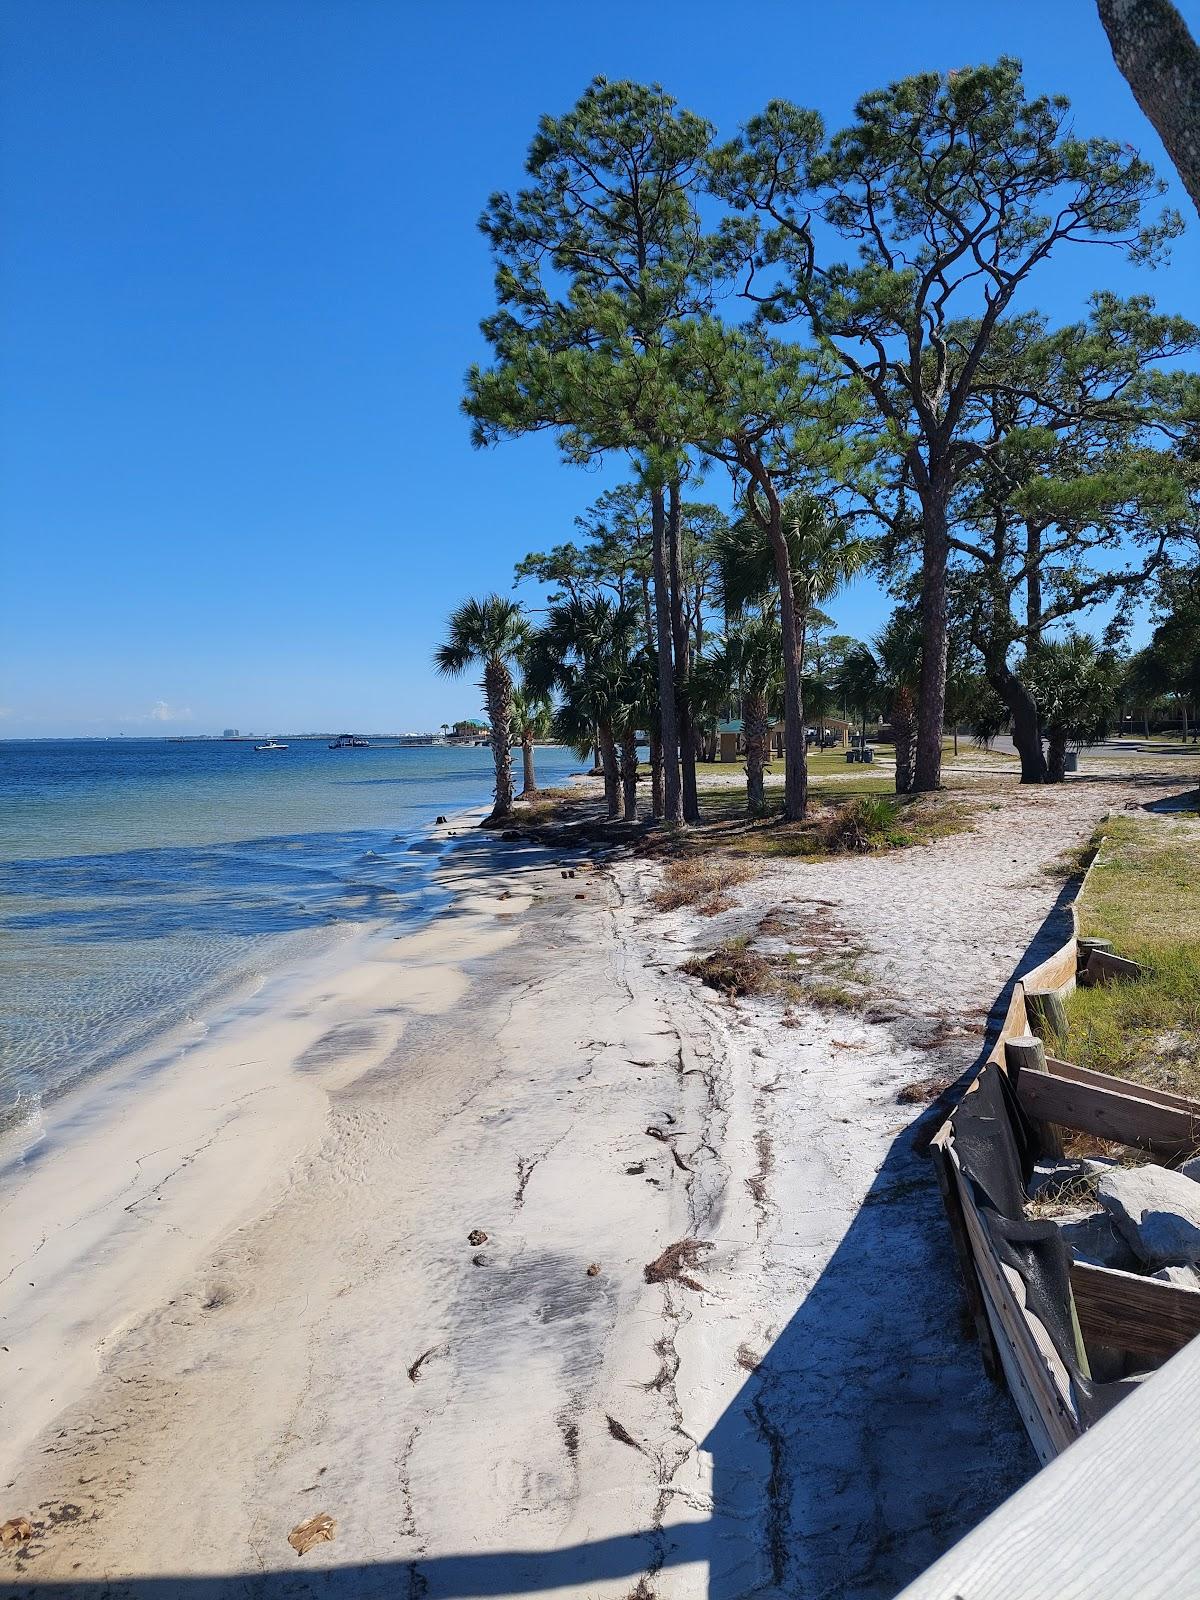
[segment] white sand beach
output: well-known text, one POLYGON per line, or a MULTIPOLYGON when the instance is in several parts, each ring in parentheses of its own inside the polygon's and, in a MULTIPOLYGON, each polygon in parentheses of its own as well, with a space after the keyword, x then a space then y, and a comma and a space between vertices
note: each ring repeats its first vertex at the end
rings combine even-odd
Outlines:
POLYGON ((1031 1475, 1036 1465, 1007 1396, 989 1385, 970 1339, 935 1182, 912 1142, 918 1106, 896 1099, 912 1081, 964 1070, 979 1054, 988 1016, 1038 931, 1057 936, 1065 868, 1046 869, 1108 810, 1178 789, 1181 780, 1113 777, 1058 790, 1017 791, 963 832, 914 850, 826 863, 767 862, 715 919, 649 905, 660 867, 637 857, 604 864, 459 828, 440 870, 454 902, 426 928, 401 938, 372 934, 261 997, 262 1005, 102 1112, 88 1137, 51 1147, 5 1203, 2 1362, 5 1431, 0 1516, 31 1516, 35 1538, 2 1558, 6 1594, 320 1594, 664 1596, 890 1596, 1031 1475), (777 1002, 729 1003, 676 968, 731 933, 782 940, 804 960, 851 948, 876 991, 867 1009, 799 1009, 785 1025, 777 1002), (333 1519, 332 1538, 297 1556, 288 1533, 320 1513, 333 1519))

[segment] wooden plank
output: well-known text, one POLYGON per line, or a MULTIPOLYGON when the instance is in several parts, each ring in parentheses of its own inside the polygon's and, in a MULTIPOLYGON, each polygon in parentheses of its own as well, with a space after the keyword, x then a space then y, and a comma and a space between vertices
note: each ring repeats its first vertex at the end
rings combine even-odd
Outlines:
POLYGON ((1004 1044, 1007 1037, 1023 1035, 1029 1031, 1025 1005, 1023 985, 1018 981, 1014 986, 1006 1014, 998 1037, 988 1059, 1003 1068, 1004 1064, 1004 1044))
POLYGON ((1066 986, 1073 987, 1076 976, 1077 958, 1076 940, 1073 936, 1040 964, 1022 975, 1021 982, 1026 990, 1037 990, 1058 989, 1066 986))
MULTIPOLYGON (((969 1190, 969 1186, 951 1150, 953 1170, 979 1278, 986 1293, 996 1340, 1008 1373, 1011 1359, 1020 1370, 1021 1382, 1017 1397, 1026 1389, 1040 1419, 1040 1430, 1057 1454, 1076 1439, 1082 1430, 1071 1397, 1056 1384, 1030 1325, 1032 1317, 1015 1298, 969 1190)), ((1042 1454, 1042 1442, 1037 1431, 1029 1430, 1034 1447, 1042 1454)))
POLYGON ((1140 978, 1143 970, 1138 963, 1103 951, 1094 951, 1090 954, 1085 971, 1089 982, 1094 985, 1108 982, 1131 981, 1140 978))
MULTIPOLYGON (((1051 1435, 1043 1418, 1042 1405, 1034 1395, 1021 1365, 1009 1340, 1002 1337, 996 1344, 1002 1371, 1011 1398, 1020 1416, 1039 1462, 1044 1466, 1053 1461, 1061 1454, 1061 1447, 1051 1435)), ((985 1285, 981 1283, 981 1291, 990 1323, 1002 1328, 1000 1314, 985 1285)))
POLYGON ((1050 1075, 1086 1084, 1188 1112, 1200 1120, 1200 1101, 1184 1096, 1148 1087, 1130 1080, 1097 1072, 1047 1055, 1046 1062, 1050 1075))
POLYGON ((1033 1479, 905 1590, 897 1600, 1140 1600, 1179 1600, 1200 1593, 1200 1518, 1194 1513, 1200 1488, 1200 1340, 1190 1344, 1090 1429, 1077 1444, 1033 1479))
POLYGON ((1170 1357, 1200 1332, 1200 1292, 1149 1277, 1075 1262, 1071 1270, 1072 1288, 1085 1338, 1159 1361, 1170 1357))
POLYGON ((1000 1382, 1003 1375, 1000 1356, 991 1327, 974 1263, 970 1240, 962 1213, 962 1208, 946 1145, 936 1137, 928 1147, 945 1207, 952 1240, 958 1260, 964 1290, 986 1373, 993 1382, 1000 1382))
POLYGON ((1119 1093, 1058 1076, 1023 1074, 1015 1087, 1019 1102, 1029 1115, 1042 1121, 1050 1121, 1171 1159, 1200 1149, 1200 1119, 1188 1112, 1124 1093, 1119 1093))

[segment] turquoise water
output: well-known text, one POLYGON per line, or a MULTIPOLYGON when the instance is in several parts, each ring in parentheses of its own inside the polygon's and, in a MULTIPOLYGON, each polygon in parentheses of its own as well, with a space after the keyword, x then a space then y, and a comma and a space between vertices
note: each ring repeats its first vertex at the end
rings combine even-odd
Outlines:
MULTIPOLYGON (((437 816, 489 801, 494 773, 487 748, 424 747, 329 751, 324 742, 293 742, 287 752, 255 753, 251 744, 115 739, 104 741, 0 742, 0 1126, 31 1113, 38 1104, 186 1022, 286 963, 332 943, 350 928, 427 913, 439 904, 430 853, 412 848, 437 816)), ((569 750, 538 751, 539 781, 556 783, 579 764, 569 750)))

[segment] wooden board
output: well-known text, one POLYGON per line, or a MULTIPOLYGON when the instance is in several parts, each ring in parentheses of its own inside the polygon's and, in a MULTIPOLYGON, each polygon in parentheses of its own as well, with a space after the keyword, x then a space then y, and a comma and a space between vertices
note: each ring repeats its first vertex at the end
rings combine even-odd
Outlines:
POLYGON ((1009 1381, 1033 1443, 1043 1461, 1052 1457, 1044 1451, 1047 1444, 1054 1455, 1063 1450, 1083 1431, 1070 1395, 1055 1382, 1031 1325, 1032 1315, 1016 1300, 951 1147, 950 1160, 977 1271, 987 1299, 990 1321, 1009 1381), (1038 1428, 1029 1425, 1025 1396, 1038 1412, 1038 1428), (1019 1384, 1013 1381, 1014 1365, 1019 1375, 1019 1384))
POLYGON ((1022 975, 1021 982, 1026 990, 1051 990, 1065 988, 1069 991, 1075 987, 1077 968, 1077 949, 1075 936, 1069 940, 1039 965, 1022 975))
POLYGON ((1170 1159, 1200 1150, 1200 1118, 1179 1108, 1055 1075, 1022 1074, 1015 1089, 1023 1110, 1036 1119, 1052 1122, 1170 1159))
POLYGON ((973 1258, 972 1246, 963 1217, 953 1168, 946 1143, 935 1137, 928 1148, 946 1210, 952 1239, 958 1259, 964 1289, 980 1349, 985 1371, 994 1382, 1000 1382, 1002 1375, 1002 1363, 992 1330, 973 1258))
POLYGON ((1200 1340, 1178 1354, 905 1590, 897 1600, 1180 1600, 1200 1594, 1200 1520, 1195 1511, 1200 1484, 1200 1340))
POLYGON ((1071 1282, 1084 1338, 1157 1361, 1171 1357, 1200 1332, 1200 1292, 1148 1277, 1076 1262, 1072 1267, 1071 1282))
POLYGON ((1200 1101, 1184 1096, 1148 1087, 1129 1080, 1097 1072, 1047 1055, 1046 1062, 1048 1072, 1052 1075, 1145 1100, 1186 1111, 1200 1120, 1200 1101))

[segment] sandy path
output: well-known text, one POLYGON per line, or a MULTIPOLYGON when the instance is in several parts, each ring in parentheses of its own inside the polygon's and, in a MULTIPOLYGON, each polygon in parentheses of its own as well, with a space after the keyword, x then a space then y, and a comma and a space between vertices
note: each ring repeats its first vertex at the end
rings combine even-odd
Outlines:
POLYGON ((5 1556, 6 1591, 168 1596, 301 1594, 451 1596, 568 1592, 583 1597, 890 1596, 1026 1478, 1034 1463, 1007 1398, 986 1383, 963 1323, 951 1252, 930 1170, 911 1150, 912 1109, 895 1103, 900 1086, 973 1060, 985 1018, 1062 887, 1041 868, 1136 791, 1117 781, 1013 797, 969 834, 877 859, 770 866, 720 919, 650 912, 644 895, 657 869, 641 861, 564 880, 540 853, 515 847, 496 869, 489 845, 467 843, 448 864, 461 893, 452 911, 394 953, 309 1052, 306 1069, 330 1097, 326 1130, 267 1214, 235 1231, 161 1306, 107 1345, 103 1374, 4 1489, 3 1515, 28 1509, 43 1527, 21 1558, 5 1556), (674 970, 687 953, 757 923, 777 907, 799 949, 817 920, 826 946, 843 930, 880 990, 876 1011, 804 1013, 790 1029, 769 1003, 726 1004, 674 970), (336 1537, 299 1560, 285 1544, 289 1529, 318 1511, 337 1518, 336 1537), (681 1239, 701 1241, 693 1257, 651 1282, 645 1267, 681 1239))

